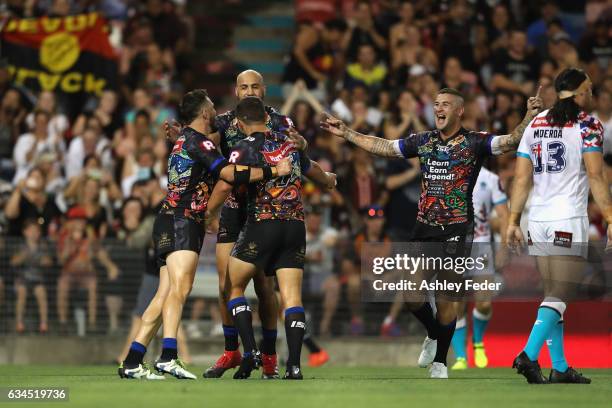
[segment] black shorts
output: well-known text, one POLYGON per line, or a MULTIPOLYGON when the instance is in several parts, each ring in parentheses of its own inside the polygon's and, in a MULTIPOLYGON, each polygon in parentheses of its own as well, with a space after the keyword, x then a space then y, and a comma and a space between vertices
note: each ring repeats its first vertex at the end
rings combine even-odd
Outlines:
POLYGON ((158 268, 166 265, 166 258, 170 253, 181 250, 187 250, 195 252, 199 254, 202 247, 205 234, 205 226, 192 219, 172 213, 160 213, 156 218, 153 229, 153 237, 155 252, 155 256, 158 268))
POLYGON ((256 266, 264 271, 267 276, 274 276, 278 269, 287 268, 304 269, 304 264, 306 243, 304 222, 295 220, 268 220, 256 222, 247 222, 238 239, 232 251, 231 256, 256 266))
MULTIPOLYGON (((415 251, 427 257, 436 258, 446 260, 449 258, 453 259, 470 257, 473 237, 473 224, 458 224, 441 227, 424 224, 417 221, 414 228, 411 241, 419 244, 420 250, 415 251)), ((465 284, 462 284, 465 280, 465 276, 463 272, 459 273, 459 270, 447 269, 441 270, 429 270, 425 271, 424 279, 430 280, 434 278, 438 281, 455 284, 461 284, 461 289, 457 292, 452 290, 437 292, 444 298, 451 301, 465 300, 465 284)))
POLYGON ((473 224, 456 224, 443 227, 429 225, 416 221, 410 242, 436 243, 435 242, 443 243, 442 250, 449 256, 461 256, 465 257, 470 256, 473 237, 473 224))
POLYGON ((226 206, 222 207, 219 223, 219 228, 217 236, 217 243, 234 243, 237 241, 241 231, 246 223, 247 215, 246 208, 242 207, 238 208, 233 208, 226 206))

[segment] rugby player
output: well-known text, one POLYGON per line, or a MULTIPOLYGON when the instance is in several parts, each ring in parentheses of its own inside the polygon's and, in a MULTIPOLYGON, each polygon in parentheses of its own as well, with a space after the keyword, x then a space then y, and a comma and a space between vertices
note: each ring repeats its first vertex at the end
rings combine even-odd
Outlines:
MULTIPOLYGON (((241 360, 238 341, 238 335, 231 316, 227 310, 227 304, 229 293, 228 264, 231 251, 246 220, 246 204, 244 194, 234 190, 222 208, 216 247, 216 259, 219 282, 219 303, 222 319, 225 343, 224 352, 213 365, 204 372, 204 378, 220 378, 227 370, 237 367, 241 360)), ((258 273, 254 279, 254 286, 257 296, 260 301, 259 308, 260 319, 262 323, 262 341, 263 377, 273 378, 278 376, 276 349, 276 317, 279 309, 274 296, 274 281, 258 273)), ((214 123, 215 133, 211 134, 211 139, 220 145, 222 154, 227 158, 231 149, 236 143, 245 138, 245 134, 239 128, 234 109, 216 117, 214 123)), ((263 100, 266 88, 261 74, 253 70, 247 70, 240 73, 236 78, 235 94, 238 101, 246 97, 258 97, 263 100)), ((269 130, 280 131, 292 130, 293 124, 289 118, 279 113, 272 107, 266 106, 266 125, 269 130)), ((328 178, 315 161, 311 163, 313 170, 310 177, 319 184, 330 183, 325 186, 332 189, 335 185, 335 179, 328 178)), ((301 151, 306 148, 306 141, 296 132, 290 131, 289 136, 301 151)), ((166 131, 168 137, 178 134, 180 128, 165 123, 166 131)))
MULTIPOLYGON (((507 249, 505 243, 505 232, 508 220, 507 196, 500 184, 499 177, 487 169, 482 167, 472 194, 474 209, 474 228, 473 243, 477 243, 472 250, 472 258, 484 257, 488 260, 485 269, 481 271, 476 269, 466 272, 466 276, 475 280, 492 279, 496 268, 502 268, 507 260, 507 249), (495 254, 495 262, 493 262, 492 235, 490 220, 493 208, 495 210, 503 236, 501 245, 495 254)), ((477 368, 486 368, 488 363, 483 340, 487 326, 492 316, 492 304, 487 293, 475 292, 474 296, 475 300, 472 315, 472 345, 474 352, 474 362, 477 368)), ((467 332, 466 303, 464 299, 456 303, 457 313, 457 321, 455 331, 451 343, 456 356, 456 360, 451 369, 456 370, 468 369, 466 347, 467 332)))
MULTIPOLYGON (((244 295, 245 289, 251 279, 258 273, 264 272, 270 276, 276 276, 284 308, 286 337, 289 353, 284 379, 302 379, 300 357, 305 327, 305 315, 301 298, 301 290, 305 251, 305 237, 304 212, 301 197, 301 178, 303 174, 309 176, 315 171, 308 159, 294 147, 287 135, 269 130, 265 123, 266 115, 263 103, 258 97, 245 97, 239 103, 235 113, 240 127, 247 137, 235 144, 229 155, 230 162, 242 165, 259 166, 277 162, 283 158, 291 157, 292 171, 288 176, 271 181, 256 183, 248 187, 247 200, 247 220, 231 253, 229 264, 229 276, 231 284, 230 299, 228 307, 243 343, 244 352, 240 366, 234 375, 234 379, 244 379, 249 377, 252 370, 261 366, 261 354, 257 347, 253 333, 251 309, 244 295)), ((335 176, 326 174, 329 179, 325 184, 335 184, 335 176)))
POLYGON ((536 256, 537 266, 544 282, 544 299, 538 310, 536 320, 524 348, 514 361, 513 367, 531 383, 591 383, 590 379, 568 366, 563 350, 563 317, 567 302, 573 299, 573 284, 579 280, 586 261, 589 223, 587 215, 589 188, 607 223, 608 248, 612 242, 612 200, 604 172, 603 155, 603 127, 599 120, 587 114, 592 96, 592 82, 581 69, 569 68, 561 72, 554 81, 557 99, 552 108, 541 113, 528 125, 518 150, 510 206, 511 213, 507 233, 507 242, 516 248, 525 242, 519 223, 527 198, 532 187, 528 229, 529 254, 536 256), (546 340, 552 361, 552 369, 547 379, 542 374, 538 361, 539 352, 546 340))
POLYGON ((163 321, 163 346, 161 356, 155 364, 156 371, 170 374, 178 378, 195 379, 195 375, 187 371, 178 357, 176 339, 184 302, 191 289, 207 221, 214 220, 232 187, 288 174, 290 170, 289 160, 280 161, 277 166, 257 168, 229 164, 218 151, 214 143, 205 136, 211 132, 211 124, 216 114, 213 104, 204 90, 198 89, 186 94, 180 104, 179 115, 184 126, 170 155, 168 165, 168 192, 154 225, 153 234, 156 255, 160 272, 160 281, 157 293, 143 314, 141 327, 123 363, 118 369, 121 378, 163 379, 143 364, 146 347, 163 321))
MULTIPOLYGON (((322 128, 374 154, 385 157, 418 157, 420 161, 422 189, 413 240, 417 242, 445 242, 442 249, 445 254, 457 256, 469 256, 473 226, 472 192, 483 161, 486 157, 516 150, 524 130, 539 111, 542 102, 538 95, 528 99, 526 116, 511 134, 499 136, 464 129, 461 125, 461 119, 464 112, 464 97, 457 91, 450 88, 440 90, 434 103, 436 130, 420 132, 398 140, 388 140, 374 136, 363 135, 349 128, 339 119, 329 116, 321 124, 322 128)), ((431 363, 430 372, 432 378, 449 378, 446 363, 447 354, 456 324, 456 312, 454 302, 437 298, 437 316, 433 316, 433 310, 429 302, 412 303, 413 315, 427 327, 428 335, 423 344, 423 349, 419 358, 419 365, 425 367, 431 363)), ((449 279, 458 279, 452 271, 440 271, 449 275, 449 279)))

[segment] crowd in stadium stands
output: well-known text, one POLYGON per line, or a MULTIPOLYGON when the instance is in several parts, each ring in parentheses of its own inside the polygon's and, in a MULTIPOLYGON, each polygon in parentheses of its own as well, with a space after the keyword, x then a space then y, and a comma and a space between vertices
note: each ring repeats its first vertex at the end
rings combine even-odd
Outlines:
MULTIPOLYGON (((317 124, 326 110, 360 132, 393 139, 434 127, 433 100, 440 87, 455 87, 465 95, 464 127, 501 134, 511 131, 522 119, 526 98, 534 94, 540 84, 547 108, 555 101, 552 79, 565 67, 576 66, 586 70, 595 84, 594 113, 605 126, 606 163, 612 166, 612 35, 610 28, 612 9, 605 0, 451 0, 373 1, 295 0, 295 39, 288 53, 282 83, 285 104, 276 108, 292 118, 297 129, 309 141, 309 155, 326 170, 338 173, 338 191, 326 192, 307 182, 303 190, 307 209, 307 234, 306 299, 319 309, 316 331, 322 334, 359 334, 376 332, 379 324, 363 317, 373 305, 360 303, 360 249, 364 242, 408 239, 415 219, 420 190, 419 170, 415 161, 380 160, 322 131, 317 124), (338 307, 344 307, 348 317, 338 324, 338 307)), ((73 121, 68 119, 52 91, 35 94, 11 84, 5 60, 0 65, 0 191, 2 198, 0 304, 8 293, 15 301, 15 308, 0 307, 1 313, 14 313, 14 329, 23 333, 26 301, 30 292, 37 300, 40 332, 49 331, 49 315, 54 315, 60 329, 70 333, 70 303, 83 304, 90 331, 116 331, 131 304, 141 275, 151 266, 149 248, 153 214, 164 196, 166 164, 169 147, 160 124, 175 117, 175 106, 183 91, 182 79, 190 75, 185 56, 193 47, 195 29, 182 1, 74 1, 64 0, 30 1, 8 0, 2 13, 14 16, 65 15, 94 9, 103 12, 122 30, 113 30, 113 41, 120 45, 119 64, 120 86, 88 101, 73 121), (96 317, 103 301, 106 327, 101 328, 96 317), (129 278, 136 282, 132 291, 124 289, 129 278)), ((486 164, 497 173, 506 190, 511 182, 514 157, 508 154, 486 164)), ((594 203, 590 208, 592 240, 606 235, 601 216, 594 203)), ((200 302, 192 309, 200 317, 200 302)), ((228 6, 239 7, 241 1, 233 1, 228 6)))

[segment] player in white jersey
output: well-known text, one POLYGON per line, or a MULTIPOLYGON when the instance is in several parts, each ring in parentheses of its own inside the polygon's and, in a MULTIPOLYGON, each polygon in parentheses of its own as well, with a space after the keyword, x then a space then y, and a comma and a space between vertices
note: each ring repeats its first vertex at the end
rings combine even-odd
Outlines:
MULTIPOLYGON (((498 176, 490 171, 483 167, 480 172, 473 190, 472 197, 474 212, 474 230, 472 252, 472 258, 483 257, 487 258, 486 268, 481 271, 474 268, 469 273, 471 278, 475 280, 491 279, 495 272, 495 267, 502 267, 508 257, 505 248, 497 252, 495 262, 493 262, 492 233, 490 222, 491 215, 494 208, 500 223, 500 230, 505 231, 508 219, 507 196, 500 184, 498 176)), ((477 367, 482 368, 488 366, 488 359, 485 352, 483 340, 485 331, 492 314, 492 306, 489 297, 482 293, 474 293, 475 301, 472 317, 473 326, 472 331, 472 344, 474 351, 474 362, 477 367)), ((468 368, 466 351, 467 335, 466 301, 456 302, 457 312, 457 322, 451 345, 455 353, 456 362, 450 369, 457 370, 468 368)))
POLYGON ((603 127, 597 119, 587 114, 592 95, 592 82, 582 70, 569 68, 560 73, 555 80, 555 88, 558 98, 552 108, 536 116, 525 131, 517 152, 514 184, 511 197, 511 213, 507 236, 508 243, 518 249, 524 242, 524 237, 519 225, 521 215, 531 187, 533 186, 529 216, 528 239, 529 253, 536 256, 538 268, 543 278, 545 297, 538 310, 537 317, 524 350, 515 359, 513 366, 532 383, 590 383, 590 379, 583 376, 567 365, 563 349, 563 315, 566 308, 566 302, 572 298, 572 286, 582 272, 587 254, 588 229, 587 206, 590 185, 593 196, 608 224, 608 247, 612 241, 612 201, 603 166, 603 127), (552 369, 548 379, 543 377, 537 359, 545 340, 551 355, 552 369))

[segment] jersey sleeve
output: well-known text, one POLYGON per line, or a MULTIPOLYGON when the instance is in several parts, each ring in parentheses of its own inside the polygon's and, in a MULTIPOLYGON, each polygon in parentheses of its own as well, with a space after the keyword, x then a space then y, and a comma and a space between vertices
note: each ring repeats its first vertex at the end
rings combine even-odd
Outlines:
POLYGON ((493 175, 491 179, 492 183, 492 202, 494 206, 506 203, 508 199, 506 194, 503 188, 497 175, 493 175))
POLYGON ((418 151, 419 143, 421 139, 421 135, 413 133, 403 139, 399 139, 393 142, 393 145, 398 157, 411 158, 418 156, 418 151))
POLYGON ((604 130, 600 121, 590 115, 586 120, 581 122, 580 127, 582 142, 581 149, 582 153, 595 152, 603 153, 604 130))
POLYGON ((476 140, 475 141, 477 145, 476 150, 481 157, 486 157, 503 153, 495 147, 498 145, 500 136, 496 136, 491 134, 487 132, 474 132, 473 134, 476 140))
POLYGON ((523 134, 518 146, 516 156, 525 158, 531 160, 530 144, 531 134, 531 125, 529 125, 523 134))
POLYGON ((202 163, 210 173, 216 174, 228 163, 217 149, 216 145, 206 137, 201 136, 199 137, 191 137, 187 139, 184 145, 184 148, 193 160, 202 163))

